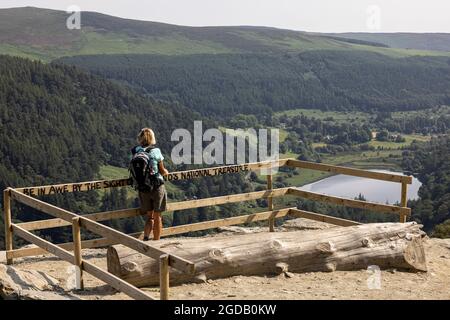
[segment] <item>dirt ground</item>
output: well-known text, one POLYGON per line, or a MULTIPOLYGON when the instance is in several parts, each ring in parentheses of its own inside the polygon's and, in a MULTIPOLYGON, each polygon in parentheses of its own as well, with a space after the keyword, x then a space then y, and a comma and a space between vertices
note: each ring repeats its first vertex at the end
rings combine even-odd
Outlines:
MULTIPOLYGON (((368 280, 373 274, 366 270, 356 271, 337 271, 329 273, 317 272, 313 273, 295 274, 275 276, 253 276, 249 277, 237 276, 231 278, 215 280, 210 280, 202 284, 187 284, 179 286, 170 286, 170 299, 234 299, 238 300, 253 299, 274 300, 297 299, 389 299, 450 299, 450 239, 426 239, 425 246, 428 268, 428 273, 411 273, 394 270, 381 270, 380 287, 369 289, 368 280)), ((18 259, 14 266, 23 270, 32 269, 42 271, 59 280, 66 296, 76 299, 130 299, 125 295, 117 292, 89 274, 85 274, 85 291, 79 292, 69 289, 73 286, 74 280, 73 266, 52 256, 39 256, 35 257, 18 259)), ((106 249, 83 249, 84 258, 106 270, 106 249)), ((143 288, 157 299, 159 295, 159 288, 143 288)))

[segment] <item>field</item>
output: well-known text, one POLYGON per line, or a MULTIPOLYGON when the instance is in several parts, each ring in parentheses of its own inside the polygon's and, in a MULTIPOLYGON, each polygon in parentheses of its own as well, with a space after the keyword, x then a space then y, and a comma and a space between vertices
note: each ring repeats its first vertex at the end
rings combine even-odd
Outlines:
POLYGON ((369 121, 373 115, 364 112, 354 111, 343 112, 335 111, 324 111, 317 109, 311 109, 300 108, 296 109, 278 112, 275 113, 275 116, 285 115, 289 117, 297 116, 302 114, 306 117, 310 118, 314 118, 327 121, 331 121, 341 123, 352 122, 357 121, 361 123, 369 121))
POLYGON ((409 134, 411 135, 401 135, 405 138, 405 142, 380 141, 374 140, 370 141, 368 144, 376 148, 387 149, 399 149, 401 148, 410 146, 413 141, 417 141, 424 142, 430 141, 431 137, 432 136, 426 136, 414 134, 409 134))
MULTIPOLYGON (((383 142, 372 139, 368 144, 376 149, 372 151, 349 151, 343 152, 333 155, 324 153, 320 154, 322 163, 328 164, 345 166, 363 169, 388 169, 396 171, 401 171, 402 152, 406 148, 415 140, 424 142, 429 141, 431 137, 418 134, 402 134, 406 141, 399 143, 389 141, 383 142)), ((376 116, 371 114, 362 112, 347 112, 325 111, 314 109, 298 109, 276 113, 276 116, 286 115, 287 117, 302 114, 309 118, 316 118, 325 121, 331 121, 341 123, 346 123, 355 121, 369 123, 376 116)), ((323 179, 332 175, 326 172, 304 169, 297 169, 295 174, 282 172, 277 173, 274 177, 274 183, 278 181, 290 186, 302 186, 323 179)), ((127 169, 108 166, 103 166, 100 172, 101 176, 108 179, 121 178, 128 175, 127 169)), ((435 113, 437 110, 423 110, 405 113, 399 112, 392 113, 393 118, 403 119, 409 116, 428 113, 435 113)), ((282 199, 274 199, 274 205, 283 207, 295 205, 296 199, 292 197, 285 197, 282 199)), ((176 199, 182 199, 184 194, 182 190, 167 182, 167 188, 170 193, 177 195, 176 199)), ((253 212, 262 210, 252 202, 250 203, 242 204, 241 209, 246 211, 253 212)), ((255 186, 266 188, 266 177, 258 174, 258 181, 255 186)), ((297 158, 299 154, 289 151, 284 153, 280 154, 280 158, 297 158)), ((290 132, 286 129, 280 128, 280 142, 284 142, 290 132)), ((327 145, 323 142, 317 142, 311 145, 315 148, 324 147, 327 145)), ((227 127, 218 127, 224 134, 227 127)), ((135 196, 135 192, 130 189, 130 196, 135 196)), ((445 108, 440 110, 440 112, 448 112, 445 108)), ((356 150, 359 145, 354 145, 356 150)))
MULTIPOLYGON (((416 134, 412 134, 406 135, 406 134, 401 136, 405 138, 404 142, 383 141, 379 141, 374 139, 369 142, 368 145, 377 149, 386 150, 392 150, 401 149, 405 147, 409 147, 413 141, 427 142, 431 140, 431 136, 425 136, 416 134)), ((313 148, 317 148, 324 147, 328 144, 320 142, 318 143, 312 143, 313 148)), ((290 155, 290 157, 295 156, 291 153, 285 153, 290 155)))
MULTIPOLYGON (((120 179, 129 177, 128 168, 122 168, 108 165, 100 166, 100 179, 110 180, 111 179, 120 179)), ((173 184, 169 182, 165 182, 166 189, 169 195, 175 196, 178 198, 182 192, 178 187, 173 184)), ((128 197, 133 198, 137 197, 137 193, 130 187, 127 188, 128 197)))
POLYGON ((427 118, 432 119, 434 119, 440 116, 445 115, 450 115, 450 106, 441 106, 439 107, 433 108, 415 111, 403 111, 393 112, 392 114, 392 118, 395 119, 407 119, 412 116, 418 115, 422 115, 427 118))

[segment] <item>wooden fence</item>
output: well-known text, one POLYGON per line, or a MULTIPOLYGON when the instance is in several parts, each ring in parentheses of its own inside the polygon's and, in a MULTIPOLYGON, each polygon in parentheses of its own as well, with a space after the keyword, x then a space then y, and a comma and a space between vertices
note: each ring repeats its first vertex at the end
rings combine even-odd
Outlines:
MULTIPOLYGON (((96 248, 116 244, 122 244, 147 256, 160 260, 160 299, 169 299, 169 266, 190 274, 195 273, 195 263, 166 252, 138 239, 142 232, 125 234, 98 222, 114 219, 141 216, 140 208, 136 208, 80 215, 44 202, 34 197, 39 195, 60 194, 127 186, 132 182, 128 179, 115 179, 24 188, 7 188, 4 192, 5 231, 7 264, 12 264, 15 258, 39 255, 48 252, 76 266, 77 289, 83 289, 83 270, 135 299, 154 299, 149 294, 83 259, 82 248, 96 248), (13 223, 11 219, 11 200, 16 201, 55 217, 51 219, 19 223, 13 223), (60 227, 72 226, 73 242, 60 244, 54 244, 35 235, 31 231, 60 227), (13 249, 13 234, 35 245, 31 247, 13 249), (101 238, 81 241, 81 232, 83 228, 101 236, 101 238)), ((398 214, 401 222, 405 222, 410 213, 410 208, 407 207, 407 186, 412 183, 412 177, 395 174, 391 174, 289 159, 192 170, 171 173, 165 178, 170 181, 199 178, 207 176, 214 176, 265 169, 270 171, 267 175, 267 190, 247 193, 169 203, 168 211, 181 210, 261 199, 267 199, 268 211, 235 217, 165 228, 162 233, 162 237, 197 231, 258 221, 268 220, 269 230, 274 233, 274 220, 288 215, 321 221, 341 226, 359 225, 358 222, 292 208, 285 208, 274 210, 273 198, 291 195, 311 200, 380 212, 398 214), (302 190, 295 187, 289 187, 273 189, 273 169, 283 166, 323 171, 334 173, 392 182, 401 183, 401 201, 399 206, 375 203, 321 194, 302 190)))

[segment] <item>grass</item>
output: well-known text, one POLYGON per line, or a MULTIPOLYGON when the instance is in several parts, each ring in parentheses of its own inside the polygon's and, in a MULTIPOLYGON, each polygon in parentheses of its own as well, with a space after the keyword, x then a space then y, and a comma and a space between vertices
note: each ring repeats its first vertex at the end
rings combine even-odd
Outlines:
POLYGON ((401 157, 402 151, 400 150, 379 150, 375 151, 353 152, 341 154, 333 156, 334 155, 325 155, 323 158, 323 162, 328 164, 339 165, 350 165, 355 162, 365 162, 369 160, 378 159, 387 159, 397 157, 401 157))
POLYGON ((312 147, 315 148, 326 147, 327 145, 327 143, 322 142, 318 142, 316 143, 312 143, 312 147))
MULTIPOLYGON (((375 116, 368 113, 356 111, 347 112, 335 111, 324 111, 317 109, 309 109, 299 108, 275 113, 275 116, 279 117, 283 115, 290 117, 302 115, 308 118, 314 118, 335 123, 349 123, 356 122, 360 124, 365 123, 370 124, 374 117, 375 116)), ((414 140, 425 142, 430 140, 431 136, 425 136, 418 134, 402 134, 406 141, 402 142, 382 141, 372 140, 367 144, 377 149, 399 149, 410 146, 414 140)), ((440 115, 445 114, 450 115, 450 107, 441 107, 437 110, 435 109, 431 109, 403 112, 396 112, 392 113, 393 119, 405 119, 422 114, 432 117, 433 113, 436 118, 436 114, 440 115)), ((328 144, 321 142, 316 143, 312 143, 313 148, 325 147, 328 144)), ((290 153, 286 153, 291 157, 296 155, 290 153)))
POLYGON ((401 148, 410 146, 414 140, 415 141, 426 142, 431 140, 431 136, 426 136, 414 134, 411 134, 407 135, 401 135, 405 138, 405 142, 381 141, 373 140, 368 143, 368 145, 369 145, 376 148, 389 149, 401 149, 401 148))
MULTIPOLYGON (((125 168, 118 167, 109 165, 102 165, 104 166, 100 166, 99 175, 99 179, 104 180, 110 180, 126 178, 129 176, 128 170, 125 168)), ((133 189, 130 187, 125 187, 127 192, 127 198, 129 199, 133 199, 137 197, 137 192, 133 189)), ((96 190, 101 197, 105 196, 104 195, 107 191, 107 189, 96 190)))
POLYGON ((390 56, 394 58, 398 58, 416 56, 443 56, 450 57, 450 52, 442 51, 421 50, 415 49, 390 48, 379 47, 363 45, 353 44, 353 49, 365 50, 390 56))
POLYGON ((280 128, 279 131, 279 137, 280 143, 285 141, 289 134, 287 130, 280 128))
MULTIPOLYGON (((100 174, 100 179, 110 180, 113 179, 119 179, 129 177, 128 170, 129 169, 109 165, 105 165, 100 167, 99 176, 100 174)), ((173 184, 166 181, 165 185, 168 195, 175 195, 176 199, 180 199, 184 192, 179 188, 173 184)), ((127 189, 127 199, 134 199, 138 197, 137 192, 130 187, 126 187, 127 189)), ((163 213, 163 216, 168 218, 171 222, 173 219, 173 211, 168 211, 163 213)), ((107 190, 103 189, 98 191, 102 197, 107 190)), ((176 200, 174 199, 168 198, 172 200, 176 200)))
POLYGON ((323 179, 332 175, 331 173, 321 171, 306 169, 297 169, 299 173, 298 175, 292 175, 292 177, 287 177, 286 180, 287 183, 292 186, 301 186, 318 181, 319 180, 323 179))
POLYGON ((109 165, 105 165, 100 167, 100 169, 99 173, 101 178, 109 180, 114 179, 118 179, 125 178, 129 176, 128 171, 128 169, 109 165))
POLYGON ((363 122, 367 122, 371 119, 371 115, 367 113, 363 112, 355 111, 342 112, 338 111, 324 111, 317 109, 311 109, 299 108, 296 109, 278 112, 275 113, 275 116, 285 115, 289 117, 298 116, 303 114, 306 117, 310 118, 314 118, 322 120, 329 119, 329 121, 341 123, 348 122, 353 122, 357 121, 361 123, 363 122))
MULTIPOLYGON (((99 176, 100 174, 100 179, 110 180, 115 179, 120 179, 129 177, 128 169, 109 165, 105 165, 100 167, 99 176)), ((170 182, 166 181, 165 183, 166 189, 169 194, 178 195, 183 192, 180 188, 170 182)), ((133 198, 137 197, 136 191, 129 187, 127 187, 127 198, 133 198)), ((99 192, 104 192, 104 190, 99 190, 99 192)))
MULTIPOLYGON (((290 117, 301 115, 310 118, 314 118, 322 120, 328 119, 336 123, 344 123, 353 122, 366 123, 374 120, 375 116, 369 113, 358 111, 324 111, 317 109, 298 108, 293 110, 280 111, 275 113, 276 118, 282 115, 290 117)), ((450 116, 450 106, 442 106, 438 108, 432 108, 420 110, 403 111, 393 112, 391 113, 393 119, 403 120, 420 115, 426 116, 428 118, 432 119, 437 118, 442 115, 446 115, 450 116)), ((421 135, 410 135, 420 140, 421 135)))
POLYGON ((420 115, 422 115, 430 119, 435 119, 443 115, 450 116, 450 106, 440 106, 438 107, 425 109, 421 110, 409 111, 403 111, 393 112, 392 114, 392 118, 395 119, 402 120, 406 121, 409 117, 420 115))
POLYGON ((124 34, 112 33, 98 33, 90 31, 84 31, 82 28, 82 33, 80 40, 76 41, 70 46, 61 46, 55 45, 45 46, 8 44, 4 43, 0 44, 0 54, 4 54, 48 62, 61 57, 81 55, 108 54, 150 54, 173 55, 234 53, 234 51, 214 42, 205 40, 193 40, 179 36, 174 36, 159 38, 141 37, 137 40, 124 34))
POLYGON ((285 153, 280 153, 279 159, 280 157, 280 159, 291 158, 297 158, 298 156, 299 155, 291 151, 289 151, 285 153))
MULTIPOLYGON (((279 131, 279 141, 280 143, 284 141, 285 141, 289 134, 287 130, 280 128, 266 128, 269 129, 278 129, 279 131)), ((219 126, 218 129, 225 135, 227 129, 230 129, 228 128, 223 126, 219 126)), ((230 131, 229 133, 235 137, 237 137, 239 136, 238 132, 236 132, 230 131)), ((256 140, 251 137, 250 138, 250 143, 255 144, 257 143, 257 139, 259 138, 256 138, 256 140)), ((245 133, 247 129, 242 129, 244 130, 244 134, 240 136, 246 137, 245 133)), ((270 138, 270 130, 268 134, 269 136, 269 140, 270 138)), ((256 131, 257 133, 258 135, 258 131, 256 131)))
POLYGON ((105 54, 125 53, 140 54, 162 54, 171 55, 192 54, 207 53, 211 54, 226 53, 231 53, 232 51, 216 43, 209 41, 202 41, 192 40, 179 36, 173 36, 161 38, 153 37, 142 37, 137 40, 131 38, 125 34, 109 33, 105 35, 94 32, 86 32, 83 37, 83 41, 81 46, 77 52, 71 55, 106 53, 105 54))
POLYGON ((380 47, 362 44, 346 42, 324 37, 312 37, 300 33, 294 36, 290 36, 276 39, 262 36, 256 32, 247 31, 238 33, 243 37, 251 41, 257 41, 267 46, 273 47, 277 47, 285 51, 290 51, 301 52, 313 50, 357 50, 368 51, 385 55, 395 58, 399 58, 413 56, 450 56, 450 52, 411 49, 393 48, 380 47))
POLYGON ((173 55, 195 54, 240 53, 283 53, 290 52, 295 53, 313 50, 340 50, 344 51, 356 50, 374 52, 393 57, 422 56, 450 56, 450 52, 386 48, 360 44, 356 44, 307 33, 270 29, 262 30, 258 28, 247 27, 217 28, 211 29, 176 26, 168 26, 156 23, 137 21, 127 21, 127 28, 116 28, 124 22, 114 17, 102 17, 102 27, 86 22, 82 27, 80 31, 76 30, 69 31, 64 27, 67 16, 66 12, 31 8, 19 8, 15 9, 0 10, 1 17, 0 24, 1 30, 11 38, 8 45, 6 40, 0 47, 0 53, 24 56, 45 61, 49 61, 58 57, 85 54, 125 54, 138 53, 173 55), (18 43, 28 43, 30 46, 23 46, 18 43))
MULTIPOLYGON (((375 168, 380 169, 400 169, 399 162, 401 158, 402 150, 380 150, 378 151, 356 152, 345 153, 333 156, 334 155, 324 155, 321 161, 325 164, 349 166, 364 169, 371 169, 375 168)), ((285 173, 279 173, 285 176, 285 180, 289 185, 296 186, 302 186, 323 179, 332 175, 331 173, 314 170, 306 169, 297 169, 299 173, 298 175, 293 175, 290 177, 285 173)), ((284 154, 279 158, 292 157, 296 158, 297 154, 289 153, 288 154, 284 154)))

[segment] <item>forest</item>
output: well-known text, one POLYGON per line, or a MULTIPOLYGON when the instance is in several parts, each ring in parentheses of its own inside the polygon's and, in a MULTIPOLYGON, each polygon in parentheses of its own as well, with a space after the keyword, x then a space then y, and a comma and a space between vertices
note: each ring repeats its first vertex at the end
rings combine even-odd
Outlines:
MULTIPOLYGON (((17 187, 69 182, 89 181, 99 179, 99 168, 104 165, 126 168, 129 162, 129 152, 136 143, 136 136, 141 127, 150 126, 157 134, 157 143, 166 155, 166 166, 171 171, 176 170, 168 156, 174 143, 170 141, 171 132, 177 128, 191 129, 193 123, 199 116, 183 106, 146 97, 125 86, 91 75, 72 66, 52 65, 6 56, 0 56, 0 137, 2 142, 0 146, 0 190, 10 186, 17 187)), ((94 191, 41 197, 46 201, 81 214, 139 206, 135 195, 127 187, 103 192, 94 191)), ((231 191, 236 193, 252 191, 252 187, 243 175, 232 175, 225 177, 216 177, 180 182, 169 191, 171 199, 187 199, 223 195, 231 191)), ((230 215, 234 207, 229 205, 221 211, 204 209, 179 212, 165 218, 165 225, 202 221, 220 215, 230 215)), ((25 206, 14 204, 13 211, 13 221, 28 221, 50 217, 25 206)), ((117 220, 108 224, 127 232, 135 232, 143 227, 143 218, 117 220)), ((41 231, 41 235, 57 242, 70 241, 70 229, 57 230, 53 229, 41 231)), ((204 130, 213 125, 214 121, 203 119, 204 130)), ((4 233, 0 232, 0 248, 4 245, 4 233)), ((3 211, 0 215, 0 227, 3 231, 3 211)))
POLYGON ((269 114, 274 111, 302 108, 316 108, 324 110, 344 110, 381 111, 414 110, 434 107, 443 104, 450 104, 450 59, 446 57, 417 57, 395 58, 380 54, 354 50, 352 51, 323 50, 299 53, 273 54, 229 54, 170 56, 150 55, 99 55, 67 57, 53 62, 76 65, 99 75, 125 83, 150 96, 170 101, 175 101, 205 115, 223 119, 240 113, 249 114, 269 114))
MULTIPOLYGON (((136 143, 136 136, 141 127, 150 126, 158 133, 161 148, 166 150, 170 149, 170 135, 173 129, 181 126, 189 129, 193 124, 194 113, 178 105, 170 104, 144 97, 124 87, 68 66, 48 65, 24 59, 5 56, 0 56, 0 146, 0 190, 5 189, 8 185, 13 187, 93 180, 97 178, 100 165, 105 164, 127 167, 129 159, 129 151, 136 143)), ((59 205, 77 212, 87 213, 99 209, 101 202, 98 194, 93 192, 46 199, 59 205)), ((17 213, 14 218, 24 221, 43 216, 28 208, 17 213)), ((1 243, 4 235, 2 231, 0 241, 1 243)))
POLYGON ((450 140, 449 136, 433 139, 427 144, 416 143, 411 146, 411 150, 404 153, 404 157, 403 164, 406 169, 414 173, 422 181, 422 186, 419 191, 420 199, 412 201, 408 204, 412 207, 412 218, 423 225, 426 232, 434 230, 433 236, 445 238, 450 237, 450 140))
MULTIPOLYGON (((436 138, 429 144, 422 142, 406 143, 404 137, 410 134, 441 135, 448 133, 450 125, 448 109, 437 106, 448 101, 448 87, 443 88, 449 76, 441 74, 449 68, 449 62, 440 58, 406 58, 391 71, 389 58, 376 55, 370 59, 373 67, 367 75, 360 71, 368 67, 367 54, 338 55, 333 59, 331 54, 311 52, 297 55, 246 55, 186 56, 184 65, 178 57, 146 56, 132 56, 137 68, 132 67, 126 56, 100 56, 68 58, 49 64, 0 55, 0 128, 1 142, 0 187, 13 186, 17 187, 98 179, 101 167, 127 168, 130 148, 136 143, 135 135, 141 127, 150 126, 157 132, 159 144, 165 154, 169 170, 182 169, 186 166, 175 168, 167 156, 172 146, 170 135, 174 128, 191 128, 194 120, 202 119, 204 127, 255 128, 283 128, 285 135, 280 143, 280 152, 304 160, 342 164, 339 159, 372 151, 377 154, 375 160, 381 160, 388 155, 380 146, 393 144, 404 145, 393 153, 400 155, 390 160, 425 181, 420 200, 411 202, 414 220, 425 224, 427 232, 446 237, 449 227, 448 180, 437 179, 437 173, 444 172, 449 145, 436 138), (311 107, 323 109, 326 117, 313 117, 293 110, 298 104, 305 105, 305 113, 311 107), (383 77, 389 72, 391 81, 410 88, 397 96, 400 87, 391 88, 383 77), (355 78, 371 84, 372 90, 356 82, 355 78), (438 84, 432 83, 435 75, 441 75, 443 80, 438 84), (377 148, 372 135, 374 130, 379 131, 377 148), (436 154, 432 161, 427 158, 428 153, 436 154), (338 81, 339 72, 346 81, 338 81)), ((177 182, 169 186, 170 200, 181 200, 263 190, 266 182, 257 175, 237 174, 177 182)), ((124 188, 101 192, 91 192, 61 196, 49 196, 43 199, 78 213, 87 213, 135 207, 139 204, 133 191, 124 188)), ((169 213, 163 218, 166 227, 254 212, 266 206, 265 200, 169 213)), ((302 208, 365 222, 394 220, 393 216, 382 216, 357 210, 298 200, 288 204, 302 208)), ((126 232, 142 230, 143 218, 114 220, 108 224, 126 232)), ((18 222, 48 217, 29 208, 16 205, 13 218, 18 222)), ((274 188, 300 183, 298 172, 286 170, 274 182, 274 188)), ((62 231, 50 229, 39 234, 58 242, 70 241, 70 230, 64 227, 62 231)), ((3 245, 3 233, 0 233, 0 246, 3 245)))

